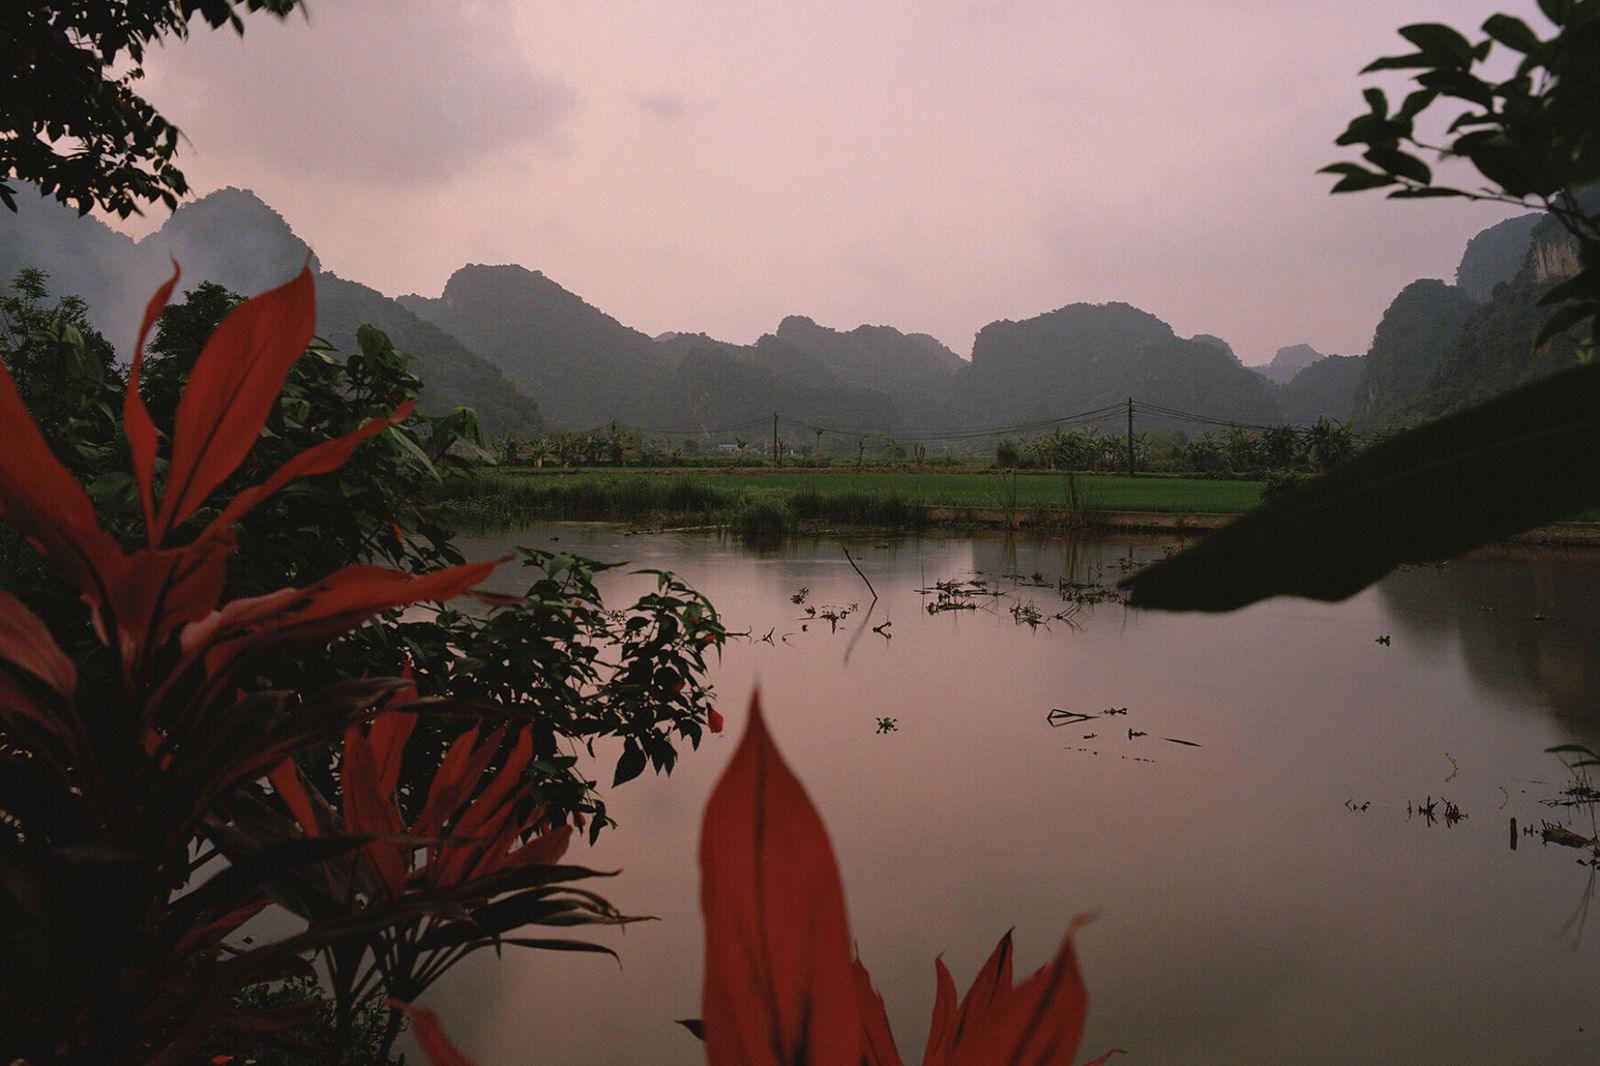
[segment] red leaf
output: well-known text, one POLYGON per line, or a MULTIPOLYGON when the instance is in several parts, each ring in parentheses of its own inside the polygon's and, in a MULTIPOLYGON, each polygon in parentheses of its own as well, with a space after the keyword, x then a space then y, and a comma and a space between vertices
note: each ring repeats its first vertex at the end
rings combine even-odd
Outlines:
POLYGON ((862 1023, 861 1066, 903 1066, 892 1036, 881 997, 872 986, 870 976, 858 958, 852 965, 852 976, 862 1023))
MULTIPOLYGON (((372 747, 357 727, 352 727, 346 734, 340 777, 345 832, 353 836, 367 834, 390 837, 404 836, 405 827, 391 795, 383 793, 372 747)), ((403 894, 410 850, 407 844, 391 839, 381 839, 362 845, 360 850, 389 897, 403 894)))
POLYGON ((417 401, 412 400, 401 405, 388 415, 372 419, 359 429, 333 440, 326 441, 298 453, 277 470, 264 483, 239 492, 207 527, 202 537, 213 534, 231 525, 263 500, 275 494, 290 482, 300 478, 329 472, 343 466, 361 443, 392 425, 404 421, 414 409, 417 401))
POLYGON ((707 722, 709 731, 713 733, 722 733, 724 726, 724 718, 722 714, 714 708, 708 710, 707 722))
POLYGON ((312 339, 315 319, 314 284, 308 265, 291 282, 239 304, 223 321, 197 358, 178 405, 167 484, 150 535, 152 545, 159 545, 167 533, 187 519, 217 485, 233 472, 251 451, 275 403, 288 372, 312 339))
POLYGON ((859 1066, 863 1032, 853 984, 850 945, 843 895, 833 853, 820 817, 770 739, 755 698, 752 702, 745 735, 709 799, 701 835, 702 903, 706 928, 706 969, 703 1009, 709 1066, 859 1066))
POLYGON ((274 789, 286 805, 307 836, 321 836, 321 832, 314 806, 296 765, 291 758, 281 763, 266 776, 274 789))
POLYGON ((430 884, 449 884, 482 876, 506 864, 508 851, 525 826, 521 820, 513 820, 517 800, 526 787, 522 774, 532 757, 533 743, 530 731, 522 729, 513 750, 488 786, 475 799, 453 826, 450 835, 463 840, 482 839, 476 844, 448 849, 438 864, 430 863, 430 884))
POLYGON ((153 498, 153 476, 157 445, 157 432, 140 393, 140 379, 146 338, 167 304, 179 278, 179 270, 175 262, 172 275, 147 304, 130 368, 128 385, 124 397, 124 430, 129 443, 134 474, 139 490, 151 547, 159 546, 155 536, 155 512, 153 498))
POLYGON ((4 448, 0 450, 0 514, 63 571, 93 607, 105 602, 108 576, 116 572, 122 553, 111 536, 99 528, 91 501, 79 483, 55 457, 19 395, 9 371, 0 362, 0 427, 4 427, 4 448))
POLYGON ((363 564, 347 566, 293 597, 282 592, 252 599, 244 609, 229 603, 214 617, 205 618, 206 632, 191 640, 186 632, 184 642, 194 654, 205 654, 207 671, 216 682, 240 658, 287 646, 319 646, 383 611, 414 602, 451 599, 485 578, 502 560, 498 559, 452 567, 418 576, 363 564), (222 621, 229 621, 232 633, 221 630, 222 621), (291 599, 295 606, 283 606, 291 599))
POLYGON ((574 831, 571 825, 561 825, 530 840, 525 844, 509 853, 507 865, 517 867, 536 864, 553 864, 559 861, 565 854, 574 831))
POLYGON ((11 594, 0 589, 0 656, 43 681, 67 701, 72 700, 77 680, 75 665, 60 649, 42 621, 11 594))
MULTIPOLYGON (((403 761, 404 749, 417 721, 416 714, 387 710, 372 720, 368 734, 368 741, 373 751, 378 774, 378 784, 385 795, 392 795, 397 787, 403 761)), ((413 686, 399 691, 387 702, 391 705, 397 701, 409 701, 416 698, 416 690, 413 686)))
MULTIPOLYGON (((1055 958, 1020 985, 1012 988, 1010 933, 1003 937, 961 1004, 951 1025, 943 1027, 941 1043, 935 1047, 932 1034, 925 1066, 1071 1066, 1080 1041, 1087 1008, 1087 997, 1078 970, 1069 931, 1055 958)), ((934 1030, 941 1030, 937 1006, 934 1030)))
POLYGON ((433 1066, 476 1066, 445 1034, 436 1015, 430 1009, 389 999, 388 1005, 404 1012, 410 1020, 413 1034, 419 1047, 433 1066))
POLYGON ((492 734, 487 743, 478 746, 479 728, 475 726, 457 738, 451 745, 433 776, 422 811, 414 823, 413 830, 421 836, 439 836, 444 825, 474 788, 479 778, 490 763, 503 735, 503 730, 492 734))
POLYGON ((955 1021, 957 1000, 953 979, 940 958, 935 958, 936 996, 928 1039, 923 1058, 923 1066, 931 1066, 942 1061, 949 1044, 955 1021))

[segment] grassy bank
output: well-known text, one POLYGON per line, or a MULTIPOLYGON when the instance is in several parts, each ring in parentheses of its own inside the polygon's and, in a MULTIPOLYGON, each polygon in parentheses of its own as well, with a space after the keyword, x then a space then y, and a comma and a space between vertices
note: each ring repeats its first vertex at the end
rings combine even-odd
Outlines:
POLYGON ((1238 514, 1257 504, 1259 482, 1088 474, 867 471, 681 472, 586 471, 579 473, 491 472, 451 489, 450 509, 459 520, 492 527, 539 519, 593 519, 635 522, 657 526, 711 525, 745 533, 775 533, 822 526, 915 528, 925 523, 926 507, 1074 515, 1098 510, 1238 514))

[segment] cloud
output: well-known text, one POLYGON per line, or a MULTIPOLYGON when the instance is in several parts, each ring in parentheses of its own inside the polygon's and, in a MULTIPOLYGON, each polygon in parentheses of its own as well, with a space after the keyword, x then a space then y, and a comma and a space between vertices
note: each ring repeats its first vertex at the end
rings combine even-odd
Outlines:
POLYGON ((643 94, 635 94, 630 98, 633 107, 650 115, 666 121, 674 121, 687 117, 693 112, 694 108, 682 94, 665 91, 643 94))
POLYGON ((569 148, 568 126, 580 111, 578 91, 566 81, 541 72, 522 54, 505 5, 497 3, 420 3, 413 0, 350 0, 313 7, 309 20, 293 17, 281 23, 260 15, 246 19, 245 34, 196 32, 190 39, 161 48, 149 57, 146 93, 192 142, 185 161, 227 157, 235 166, 369 184, 379 190, 434 183, 510 150, 558 156, 569 148))

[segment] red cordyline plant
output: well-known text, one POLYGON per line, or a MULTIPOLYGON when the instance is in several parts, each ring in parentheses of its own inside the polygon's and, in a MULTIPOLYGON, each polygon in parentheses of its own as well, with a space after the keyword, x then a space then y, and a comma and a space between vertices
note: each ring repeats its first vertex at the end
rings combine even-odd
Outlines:
MULTIPOLYGON (((701 1022, 688 1024, 703 1036, 709 1066, 902 1066, 880 999, 864 966, 853 955, 838 867, 821 818, 769 735, 755 698, 743 739, 708 800, 701 837, 702 906, 706 932, 705 975, 701 1022)), ((1087 997, 1076 962, 1070 931, 1054 959, 1020 984, 1013 984, 1011 935, 1004 936, 959 1003, 952 978, 940 959, 935 961, 936 1002, 922 1066, 1073 1066, 1087 1012, 1087 997)), ((426 1008, 407 1006, 419 1045, 435 1066, 473 1066, 426 1008)), ((1113 1049, 1082 1066, 1099 1066, 1121 1049, 1113 1049)))
MULTIPOLYGON (((416 713, 386 709, 365 728, 351 725, 343 738, 338 806, 320 793, 291 759, 268 774, 296 826, 255 826, 257 839, 287 839, 297 830, 309 838, 351 837, 366 840, 357 850, 293 872, 276 883, 274 897, 313 923, 356 920, 380 905, 416 896, 429 905, 361 936, 347 937, 321 950, 325 978, 335 1001, 334 1031, 348 1034, 362 1011, 379 992, 402 1002, 414 999, 465 954, 482 947, 513 946, 612 953, 590 942, 508 935, 529 925, 573 925, 627 921, 603 898, 564 883, 596 874, 584 868, 556 865, 565 853, 574 827, 545 825, 545 807, 532 801, 533 782, 524 774, 535 753, 529 726, 499 728, 485 735, 481 723, 454 739, 433 771, 416 815, 407 823, 398 794, 406 745, 418 720, 416 713)), ((379 1043, 385 1054, 397 1031, 394 1014, 379 1043)))
MULTIPOLYGON (((332 742, 408 686, 402 678, 346 681, 312 693, 254 690, 254 671, 265 657, 320 647, 372 616, 411 602, 454 598, 484 578, 497 562, 465 564, 419 576, 366 565, 346 566, 313 585, 220 603, 237 520, 296 478, 334 470, 363 442, 411 413, 411 402, 345 436, 310 447, 229 500, 212 500, 213 492, 249 457, 288 373, 313 336, 313 277, 304 269, 292 282, 242 304, 221 325, 194 364, 164 448, 138 391, 144 341, 177 281, 176 270, 145 311, 124 404, 125 432, 145 521, 144 543, 127 550, 98 523, 90 498, 51 451, 0 365, 0 516, 16 528, 78 588, 101 647, 74 663, 40 620, 12 595, 0 591, 0 1063, 181 1063, 207 1027, 227 1018, 229 998, 240 986, 288 973, 307 951, 408 920, 430 905, 429 891, 458 906, 481 903, 493 882, 474 867, 452 886, 400 884, 401 895, 372 899, 356 914, 330 915, 297 936, 239 953, 222 941, 269 901, 262 888, 288 871, 329 860, 367 842, 366 866, 391 873, 396 846, 349 835, 394 827, 371 814, 370 793, 354 789, 357 808, 338 836, 251 836, 239 815, 255 812, 252 785, 292 756, 332 742)), ((477 843, 427 864, 502 863, 510 856, 547 857, 537 846, 495 857, 477 843)), ((387 726, 348 749, 384 742, 396 727, 387 726)))

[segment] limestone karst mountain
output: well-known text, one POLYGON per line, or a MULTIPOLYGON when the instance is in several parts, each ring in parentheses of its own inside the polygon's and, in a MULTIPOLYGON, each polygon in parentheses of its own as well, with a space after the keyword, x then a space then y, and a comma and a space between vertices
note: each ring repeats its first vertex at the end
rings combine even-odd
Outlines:
POLYGON ((1436 279, 1421 279, 1405 287, 1392 302, 1376 328, 1357 388, 1351 416, 1359 429, 1381 428, 1393 422, 1425 389, 1445 349, 1477 304, 1465 291, 1436 279))
POLYGON ((1323 358, 1323 354, 1307 344, 1297 344, 1279 348, 1270 362, 1262 366, 1254 367, 1257 373, 1280 385, 1286 385, 1299 373, 1323 358))
POLYGON ((1125 402, 1131 395, 1142 403, 1251 423, 1271 423, 1281 416, 1264 379, 1243 366, 1230 350, 1205 341, 1179 338, 1163 320, 1125 303, 1089 304, 1080 302, 1021 322, 1005 321, 989 324, 976 336, 971 366, 960 379, 960 394, 966 411, 989 411, 1001 418, 1023 419, 1063 417, 1125 402))

